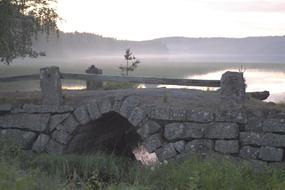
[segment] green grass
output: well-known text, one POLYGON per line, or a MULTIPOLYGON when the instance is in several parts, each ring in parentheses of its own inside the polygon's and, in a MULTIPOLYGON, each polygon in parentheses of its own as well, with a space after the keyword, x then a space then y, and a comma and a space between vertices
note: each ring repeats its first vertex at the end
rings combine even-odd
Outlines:
POLYGON ((38 155, 23 152, 17 145, 9 142, 0 141, 0 190, 38 190, 107 190, 207 190, 283 190, 285 186, 285 170, 268 168, 258 173, 254 172, 246 165, 237 165, 225 160, 200 160, 194 156, 190 158, 150 167, 140 165, 139 163, 126 158, 118 157, 102 153, 98 153, 93 155, 66 155, 58 156, 42 154, 38 155))

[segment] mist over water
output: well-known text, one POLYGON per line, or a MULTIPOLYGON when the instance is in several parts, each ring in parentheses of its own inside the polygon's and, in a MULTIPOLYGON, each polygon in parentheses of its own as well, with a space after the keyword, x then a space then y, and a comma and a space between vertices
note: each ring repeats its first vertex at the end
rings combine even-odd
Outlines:
MULTIPOLYGON (((175 56, 137 55, 141 62, 136 70, 129 75, 134 76, 157 77, 204 79, 212 79, 219 80, 224 72, 229 70, 234 71, 238 71, 241 66, 246 69, 244 75, 246 80, 248 92, 255 91, 261 91, 266 90, 270 91, 271 95, 267 101, 274 101, 276 102, 285 101, 285 62, 277 61, 268 62, 264 61, 256 61, 248 62, 241 58, 239 59, 235 57, 234 61, 230 61, 230 58, 222 55, 213 57, 205 55, 183 55, 175 56)), ((114 75, 121 75, 120 70, 118 68, 120 65, 125 63, 123 57, 124 56, 84 56, 84 57, 53 59, 44 58, 34 59, 19 59, 13 62, 10 66, 4 65, 0 65, 0 77, 17 75, 21 75, 39 73, 40 68, 48 66, 59 66, 61 71, 61 72, 84 73, 89 66, 93 64, 97 67, 103 70, 103 74, 114 75)), ((28 91, 39 90, 39 81, 22 81, 24 82, 0 84, 0 92, 7 91, 28 91)), ((81 89, 85 87, 85 81, 63 80, 63 88, 68 89, 81 89)))

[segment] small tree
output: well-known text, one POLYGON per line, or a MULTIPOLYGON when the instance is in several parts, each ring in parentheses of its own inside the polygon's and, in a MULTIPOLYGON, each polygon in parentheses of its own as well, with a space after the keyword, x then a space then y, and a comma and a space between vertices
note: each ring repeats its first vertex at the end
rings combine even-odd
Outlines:
POLYGON ((126 66, 122 65, 118 68, 122 71, 122 75, 124 75, 128 76, 129 71, 133 71, 137 68, 139 63, 141 62, 137 59, 136 58, 131 51, 129 47, 128 49, 126 49, 124 57, 126 61, 126 66))

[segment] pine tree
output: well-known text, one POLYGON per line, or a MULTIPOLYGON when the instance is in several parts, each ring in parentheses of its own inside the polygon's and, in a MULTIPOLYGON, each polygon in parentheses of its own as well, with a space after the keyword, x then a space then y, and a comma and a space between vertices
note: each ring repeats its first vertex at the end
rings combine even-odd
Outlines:
POLYGON ((138 65, 140 62, 133 54, 130 49, 129 47, 128 49, 126 49, 124 57, 126 61, 126 66, 122 65, 118 68, 122 71, 122 75, 124 75, 128 76, 128 75, 130 71, 133 72, 138 66, 138 65))

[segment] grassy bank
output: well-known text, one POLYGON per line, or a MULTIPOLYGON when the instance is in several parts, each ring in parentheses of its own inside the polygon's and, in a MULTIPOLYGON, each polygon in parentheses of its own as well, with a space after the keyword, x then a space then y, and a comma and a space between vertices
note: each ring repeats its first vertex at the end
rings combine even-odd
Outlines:
POLYGON ((245 165, 238 167, 231 163, 226 161, 222 162, 213 160, 203 161, 194 158, 177 161, 159 165, 154 167, 147 167, 126 158, 121 158, 110 155, 106 155, 102 153, 98 153, 94 155, 66 155, 62 156, 42 155, 35 155, 23 152, 17 145, 5 142, 0 142, 0 189, 3 190, 96 190, 104 189, 109 190, 196 190, 200 189, 227 190, 250 190, 257 189, 263 190, 271 189, 282 190, 285 186, 285 171, 269 168, 259 173, 255 173, 245 165))

